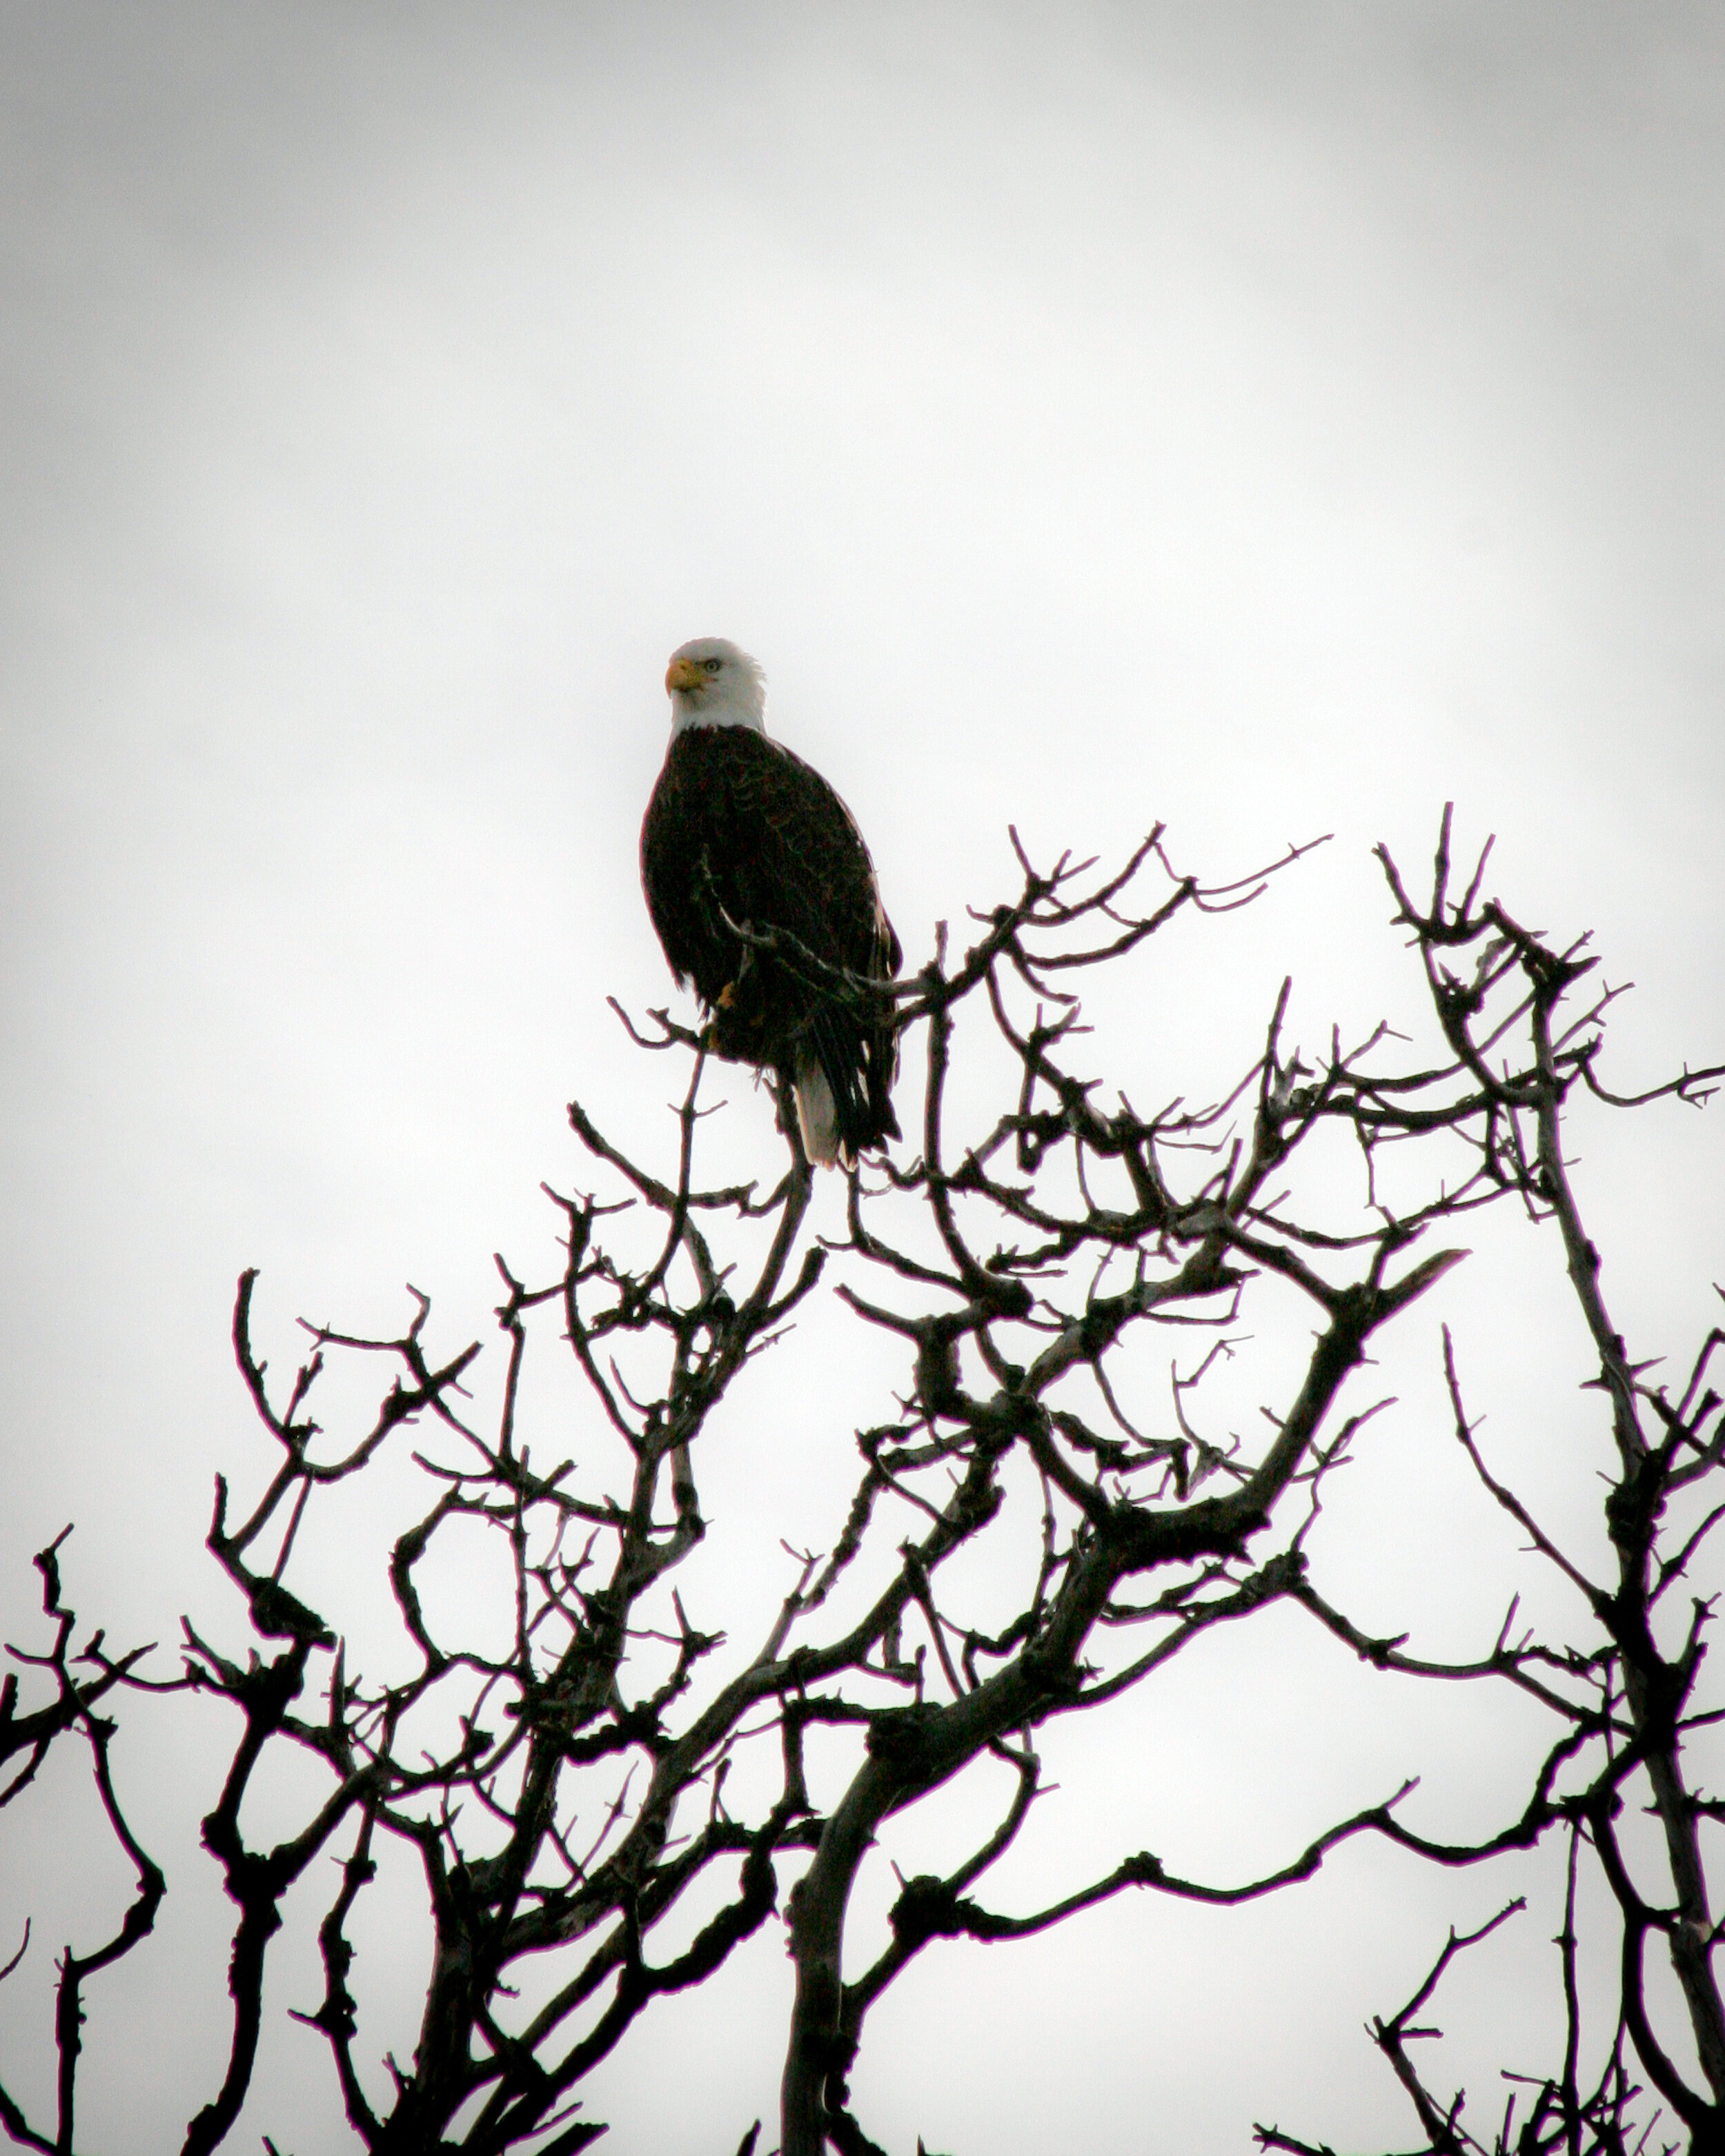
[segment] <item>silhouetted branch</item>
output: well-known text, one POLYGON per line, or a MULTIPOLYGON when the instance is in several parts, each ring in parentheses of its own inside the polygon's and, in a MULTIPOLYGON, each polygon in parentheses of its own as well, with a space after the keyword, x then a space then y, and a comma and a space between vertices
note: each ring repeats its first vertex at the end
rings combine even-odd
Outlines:
MULTIPOLYGON (((1440 1866, 1478 1866, 1567 1833, 1562 2060, 1546 2075, 1513 2076, 1503 2126, 1488 2145, 1414 2068, 1421 2015, 1452 1966, 1519 1907, 1449 1942, 1406 2006, 1373 2030, 1433 2152, 1620 2156, 1652 2132, 1632 2061, 1701 2149, 1722 2146, 1725 2048, 1701 1828, 1721 1807, 1692 1789, 1684 1746, 1722 1711, 1698 1695, 1711 1605, 1699 1599, 1681 1641, 1655 1633, 1655 1604, 1702 1555, 1725 1502, 1671 1501, 1725 1466, 1725 1408, 1707 1373, 1725 1327, 1710 1332, 1674 1400, 1616 1332, 1564 1147, 1571 1092, 1620 1105, 1705 1099, 1712 1067, 1620 1101, 1595 1072, 1610 1004, 1584 942, 1550 942, 1484 897, 1485 851, 1455 898, 1446 812, 1426 903, 1379 857, 1426 982, 1434 1038, 1295 1039, 1291 982, 1242 1024, 1225 1093, 1141 1113, 1104 1072, 1075 989, 1092 967, 1124 967, 1186 919, 1254 902, 1310 848, 1215 884, 1174 870, 1158 827, 1113 871, 1065 855, 1042 870, 1013 833, 1021 887, 896 986, 859 982, 774 931, 737 931, 834 993, 892 998, 896 1027, 927 1047, 911 1144, 847 1183, 843 1235, 810 1234, 815 1183, 785 1116, 783 1171, 728 1185, 702 1178, 712 1063, 704 1036, 655 1010, 649 1031, 613 1004, 633 1047, 688 1060, 663 1158, 634 1158, 579 1102, 567 1114, 593 1189, 547 1190, 562 1255, 537 1276, 498 1260, 504 1361, 495 1405, 475 1404, 480 1345, 435 1346, 431 1302, 418 1293, 391 1337, 310 1325, 307 1358, 277 1379, 256 1342, 256 1274, 239 1282, 233 1349, 269 1450, 251 1496, 218 1480, 208 1547, 244 1608, 243 1645, 186 1626, 181 1689, 222 1701, 239 1729, 202 1829, 234 1909, 230 2035, 218 2089, 189 2124, 187 2151, 216 2148, 246 2101, 262 2030, 269 1944, 321 1856, 338 1881, 319 1904, 322 2000, 298 2016, 325 2039, 349 2123, 371 2151, 572 2152, 603 2132, 577 2093, 661 1999, 713 1981, 783 1903, 797 1983, 783 2092, 783 2156, 873 2149, 849 2086, 871 2009, 928 1953, 1033 1938, 1133 1888, 1225 1907, 1289 1890, 1363 1835, 1440 1866), (1502 1682, 1556 1725, 1506 1811, 1468 1842, 1421 1832, 1409 1778, 1388 1801, 1350 1804, 1281 1864, 1213 1884, 1147 1851, 1090 1858, 1072 1892, 1019 1914, 985 1907, 978 1882, 1045 1831, 1038 1731, 1151 1685, 1201 1636, 1287 1601, 1388 1682, 1502 1682), (1355 1624, 1321 1577, 1336 1478, 1394 1404, 1358 1385, 1381 1334, 1461 1266, 1460 1219, 1508 1201, 1562 1254, 1615 1448, 1606 1573, 1589 1578, 1480 1450, 1446 1322, 1442 1354, 1455 1435, 1483 1489, 1578 1594, 1575 1625, 1548 1640, 1510 1609, 1458 1658, 1355 1624), (901 1358, 896 1398, 865 1404, 813 1384, 796 1405, 811 1440, 855 1434, 860 1456, 819 1548, 790 1548, 771 1620, 735 1645, 681 1568, 712 1532, 701 1497, 709 1451, 739 1426, 754 1364, 814 1312, 869 1326, 901 1358), (433 1938, 418 2046, 376 2092, 352 1964, 390 1845, 412 1854, 433 1938), (974 1838, 946 1872, 900 1879, 887 1945, 845 1977, 856 1881, 900 1814, 961 1781, 974 1788, 974 1838), (393 1632, 348 1622, 343 1584, 311 1565, 329 1493, 389 1455, 408 1499, 379 1560, 393 1632), (1604 2046, 1582 2030, 1577 1872, 1596 1861, 1623 1923, 1617 2011, 1604 2046), (1223 1369, 1276 1333, 1300 1340, 1254 1436, 1233 1430, 1216 1401, 1223 1369), (248 1799, 290 1753, 321 1778, 279 1839, 254 1840, 248 1799), (536 1460, 528 1372, 567 1353, 583 1402, 536 1460), (374 1373, 376 1408, 326 1433, 313 1417, 332 1364, 374 1373), (441 1590, 458 1537, 491 1630, 441 1590), (1686 2020, 1673 2041, 1648 1959, 1664 1955, 1686 2020), (1005 1609, 977 1602, 978 1576, 1019 1565, 1005 1609), (1183 1375, 1168 1332, 1197 1326, 1211 1337, 1183 1375), (1620 1822, 1645 1810, 1657 1829, 1659 1866, 1620 1822), (821 1810, 803 1764, 809 1728, 822 1734, 821 1810)), ((83 1984, 147 1933, 164 1887, 120 1808, 97 1703, 163 1688, 94 1638, 74 1671, 54 1546, 39 1558, 54 1644, 18 1659, 51 1696, 21 1715, 16 1677, 0 1691, 0 1761, 21 1757, 3 1797, 21 1794, 55 1742, 79 1732, 138 1892, 110 1942, 60 1964, 58 2126, 49 2135, 0 2091, 0 2121, 26 2147, 70 2149, 83 1984)), ((1314 2156, 1322 2147, 1260 2126, 1260 2145, 1314 2156)))

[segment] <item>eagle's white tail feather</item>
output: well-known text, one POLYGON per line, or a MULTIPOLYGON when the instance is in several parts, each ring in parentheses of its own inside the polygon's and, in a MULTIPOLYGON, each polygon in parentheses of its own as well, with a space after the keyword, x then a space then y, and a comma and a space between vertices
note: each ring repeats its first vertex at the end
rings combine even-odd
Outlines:
POLYGON ((819 1062, 811 1057, 799 1061, 793 1087, 803 1151, 812 1163, 831 1166, 840 1159, 843 1149, 838 1126, 837 1110, 830 1085, 819 1062))

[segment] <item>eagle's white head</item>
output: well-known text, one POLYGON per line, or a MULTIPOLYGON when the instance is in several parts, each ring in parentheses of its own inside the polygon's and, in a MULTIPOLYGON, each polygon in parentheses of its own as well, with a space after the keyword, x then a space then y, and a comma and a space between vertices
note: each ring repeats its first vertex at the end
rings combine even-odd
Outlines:
POLYGON ((671 700, 673 734, 692 726, 744 726, 764 732, 765 674, 757 660, 723 638, 701 638, 685 644, 672 654, 665 681, 671 700))

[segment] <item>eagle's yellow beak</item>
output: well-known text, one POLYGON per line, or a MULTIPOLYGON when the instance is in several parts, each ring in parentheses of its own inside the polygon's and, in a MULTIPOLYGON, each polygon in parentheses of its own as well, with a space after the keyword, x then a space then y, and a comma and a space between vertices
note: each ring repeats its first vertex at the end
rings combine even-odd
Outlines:
POLYGON ((666 690, 670 692, 691 689, 699 684, 704 677, 696 662, 684 656, 675 656, 670 661, 665 678, 666 690))

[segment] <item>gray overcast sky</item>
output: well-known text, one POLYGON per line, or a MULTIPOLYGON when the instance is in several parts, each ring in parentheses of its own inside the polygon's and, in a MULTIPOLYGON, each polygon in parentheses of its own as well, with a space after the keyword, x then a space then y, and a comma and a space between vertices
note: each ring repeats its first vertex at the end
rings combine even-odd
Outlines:
MULTIPOLYGON (((1543 927, 1597 929, 1609 978, 1635 978, 1616 1067, 1628 1086, 1725 1046, 1719 832, 1725 804, 1725 19, 1714 7, 1598 4, 665 7, 0 4, 0 1019, 8 1637, 25 1621, 28 1553, 74 1515, 85 1583, 118 1632, 167 1637, 197 1569, 212 1471, 257 1466, 223 1342, 234 1275, 257 1262, 285 1358, 295 1312, 388 1326, 412 1276, 465 1334, 495 1300, 489 1253, 548 1248, 539 1180, 575 1178, 561 1106, 575 1091, 627 1133, 656 1129, 602 1000, 659 1001, 668 986, 636 888, 635 831, 665 742, 664 657, 688 635, 729 634, 765 660, 773 725, 839 784, 869 834, 912 963, 942 918, 1004 891, 1009 819, 1040 850, 1118 850, 1162 816, 1181 865, 1232 875, 1320 830, 1338 834, 1276 915, 1240 924, 1226 979, 1169 977, 1147 1048, 1194 1086, 1230 1074, 1290 966, 1310 1039, 1403 993, 1368 845, 1424 860, 1445 798, 1471 839, 1497 833, 1497 888, 1543 927)), ((1368 1947, 1358 1992, 1291 2014, 1293 1974, 1360 1934, 1357 1902, 1310 1896, 1245 1920, 1121 1910, 1050 1949, 1065 1992, 1099 1937, 1119 1977, 1094 2027, 1140 2031, 1143 2072, 1087 2097, 1086 2148, 1241 2147, 1250 2117, 1393 2136, 1398 2113, 1358 2035, 1448 1917, 1435 1888, 1373 1881, 1426 1926, 1368 1947)), ((1653 1118, 1596 1160, 1629 1308, 1676 1355, 1703 1318, 1725 1149, 1720 1113, 1653 1118)), ((997 2152, 1045 2147, 1065 2112, 1057 2062, 1001 2071, 1030 1978, 981 1956, 976 2041, 936 2071, 911 2002, 882 2040, 914 2131, 997 2152)), ((612 2086, 641 2107, 630 2147, 684 2147, 634 2060, 612 2086)), ((773 2074, 721 2027, 701 2039, 742 2105, 773 2074)), ((167 2035, 134 2060, 128 2100, 177 2115, 167 2035)))

